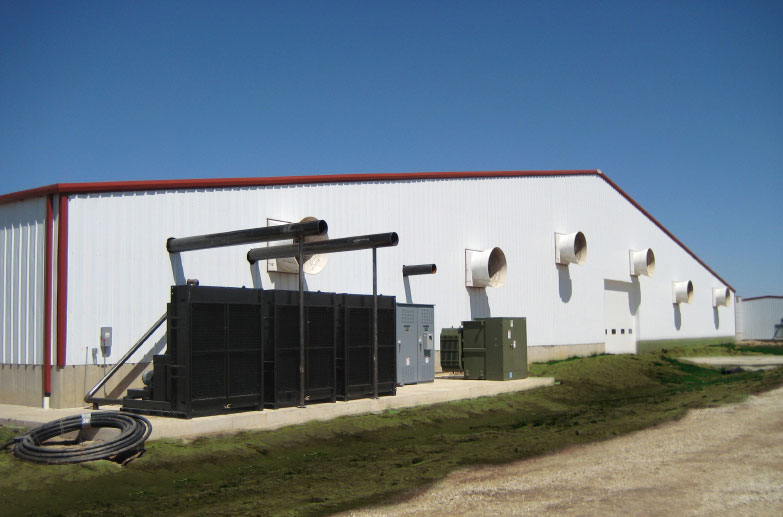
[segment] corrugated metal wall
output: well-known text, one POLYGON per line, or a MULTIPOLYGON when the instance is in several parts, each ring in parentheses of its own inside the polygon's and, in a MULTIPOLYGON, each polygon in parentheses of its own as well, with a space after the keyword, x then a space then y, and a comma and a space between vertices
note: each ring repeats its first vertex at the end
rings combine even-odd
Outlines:
MULTIPOLYGON (((264 226, 268 218, 295 221, 309 215, 327 220, 331 238, 396 230, 401 237, 398 247, 378 250, 379 292, 408 302, 436 304, 436 328, 460 325, 460 321, 483 316, 526 316, 530 346, 599 343, 604 342, 603 305, 605 280, 625 282, 640 301, 634 311, 640 340, 734 336, 734 307, 713 309, 710 289, 723 285, 600 177, 591 176, 424 180, 81 195, 71 197, 69 213, 68 364, 90 363, 90 349, 98 346, 99 327, 110 326, 114 328, 114 344, 109 362, 116 360, 165 310, 170 285, 192 277, 207 285, 296 289, 297 275, 267 273, 265 261, 251 267, 244 258, 250 245, 169 255, 164 247, 167 238, 264 226), (507 284, 501 288, 473 289, 464 286, 464 249, 487 249, 496 245, 504 249, 509 268, 507 284), (579 230, 587 235, 589 254, 585 265, 558 268, 554 261, 554 232, 567 233, 579 230), (654 278, 633 279, 629 274, 629 249, 641 249, 653 247, 658 263, 654 278), (694 304, 672 305, 671 282, 692 279, 696 289, 694 304), (401 278, 402 264, 434 263, 438 266, 437 275, 401 278)), ((325 271, 305 278, 308 290, 371 293, 371 251, 331 254, 325 271)))
MULTIPOLYGON (((743 329, 742 339, 768 340, 775 338, 776 332, 776 326, 783 324, 783 298, 777 297, 765 297, 750 300, 744 299, 741 304, 741 316, 743 323, 743 329)), ((779 339, 783 338, 783 336, 778 336, 779 339)))
POLYGON ((46 207, 44 198, 0 205, 0 310, 0 338, 2 342, 0 349, 0 364, 38 365, 43 363, 44 282, 45 228, 46 207))

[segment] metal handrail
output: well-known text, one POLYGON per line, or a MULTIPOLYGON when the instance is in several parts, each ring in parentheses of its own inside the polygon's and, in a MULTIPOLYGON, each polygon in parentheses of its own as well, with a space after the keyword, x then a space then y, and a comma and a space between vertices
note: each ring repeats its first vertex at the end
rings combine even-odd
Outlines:
POLYGON ((167 318, 167 313, 164 313, 145 333, 130 349, 88 393, 84 397, 85 402, 92 404, 95 410, 99 409, 99 404, 122 404, 122 399, 103 398, 95 397, 95 393, 111 378, 163 323, 167 318))

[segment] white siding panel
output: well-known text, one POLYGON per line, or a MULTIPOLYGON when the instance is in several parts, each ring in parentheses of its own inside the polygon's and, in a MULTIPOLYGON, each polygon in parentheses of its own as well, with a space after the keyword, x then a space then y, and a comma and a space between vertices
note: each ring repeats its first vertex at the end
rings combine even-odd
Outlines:
MULTIPOLYGON (((72 197, 69 208, 68 364, 83 364, 87 349, 97 347, 100 326, 114 327, 114 346, 108 362, 116 360, 165 309, 171 284, 197 277, 203 285, 296 289, 297 275, 267 273, 265 261, 252 268, 244 257, 251 245, 190 252, 170 257, 165 248, 165 239, 266 225, 267 218, 295 221, 310 215, 327 220, 331 238, 396 230, 401 237, 398 247, 378 249, 378 292, 416 303, 435 303, 436 328, 460 325, 461 321, 480 316, 527 316, 530 346, 604 342, 604 279, 631 282, 640 301, 634 309, 639 340, 723 336, 734 335, 733 307, 712 310, 710 289, 723 285, 600 177, 590 176, 423 180, 85 195, 72 197), (510 267, 506 284, 499 288, 475 289, 464 286, 464 249, 488 249, 495 246, 503 248, 510 267), (556 266, 554 259, 554 234, 584 231, 588 242, 588 259, 584 265, 556 266), (650 247, 655 251, 657 262, 655 277, 635 279, 629 274, 628 251, 650 247), (671 281, 692 280, 696 288, 695 303, 677 308, 671 302, 671 281), (403 264, 437 263, 437 275, 410 277, 406 285, 400 272, 403 264)), ((370 293, 372 288, 371 250, 330 255, 325 271, 305 278, 309 290, 370 293)))
POLYGON ((776 326, 783 324, 783 298, 777 297, 764 297, 750 300, 746 299, 741 302, 741 309, 744 326, 742 338, 744 339, 767 340, 775 338, 776 326))
POLYGON ((44 265, 45 243, 45 198, 0 205, 0 269, 2 276, 2 286, 0 292, 0 336, 2 342, 0 349, 0 363, 7 364, 36 365, 42 363, 43 354, 44 265))

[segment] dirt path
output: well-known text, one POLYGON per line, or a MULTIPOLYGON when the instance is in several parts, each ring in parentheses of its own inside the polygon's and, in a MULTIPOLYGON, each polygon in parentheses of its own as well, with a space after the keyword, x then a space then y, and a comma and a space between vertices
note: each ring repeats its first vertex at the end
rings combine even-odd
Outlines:
POLYGON ((571 448, 558 453, 499 467, 485 467, 462 470, 454 473, 432 488, 400 503, 353 512, 349 515, 517 515, 537 514, 600 515, 783 515, 783 387, 736 405, 692 411, 682 420, 604 442, 571 448))

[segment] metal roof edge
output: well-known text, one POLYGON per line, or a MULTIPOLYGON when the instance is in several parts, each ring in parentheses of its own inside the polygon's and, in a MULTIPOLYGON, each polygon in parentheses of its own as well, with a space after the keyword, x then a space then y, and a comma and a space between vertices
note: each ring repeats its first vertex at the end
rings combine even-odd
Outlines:
POLYGON ((762 295, 764 296, 759 296, 747 298, 742 298, 743 302, 762 299, 783 299, 783 296, 777 295, 762 295))
POLYGON ((735 289, 711 268, 635 200, 599 169, 586 170, 490 171, 456 172, 428 172, 349 174, 266 177, 189 179, 177 180, 147 180, 114 182, 61 183, 0 195, 0 204, 43 196, 56 193, 75 194, 110 192, 124 192, 148 190, 174 190, 208 188, 228 188, 262 186, 303 185, 333 183, 350 183, 384 181, 402 181, 436 179, 455 179, 551 176, 571 176, 594 175, 604 180, 714 276, 735 293, 735 289))
POLYGON ((736 294, 736 289, 720 276, 681 241, 661 223, 646 210, 634 199, 605 174, 602 173, 598 176, 607 183, 644 215, 693 258, 703 267, 730 289, 730 290, 736 294))
POLYGON ((174 190, 208 188, 226 188, 264 186, 299 185, 333 183, 349 183, 383 181, 396 181, 438 179, 459 179, 504 177, 556 176, 595 175, 601 172, 596 170, 542 170, 540 171, 484 171, 462 172, 427 172, 317 175, 297 176, 192 179, 172 180, 148 180, 109 182, 62 183, 0 195, 0 204, 32 198, 54 193, 79 194, 109 192, 123 192, 147 190, 174 190))

